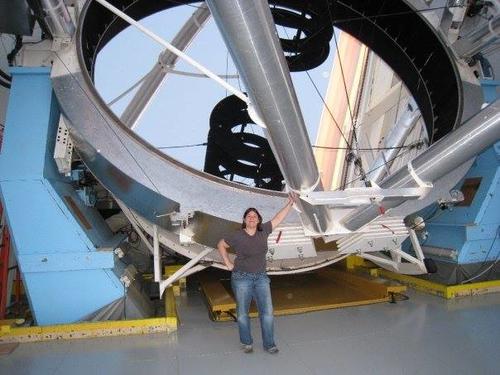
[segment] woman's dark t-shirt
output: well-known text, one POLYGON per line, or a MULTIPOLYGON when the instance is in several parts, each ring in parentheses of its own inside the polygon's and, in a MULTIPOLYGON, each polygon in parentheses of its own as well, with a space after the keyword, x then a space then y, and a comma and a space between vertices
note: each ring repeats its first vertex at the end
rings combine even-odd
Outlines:
POLYGON ((267 241, 269 235, 272 231, 272 223, 269 221, 262 224, 262 231, 258 231, 252 236, 250 235, 243 229, 235 231, 224 238, 225 242, 236 252, 236 256, 234 264, 234 271, 250 272, 254 273, 261 272, 265 272, 266 266, 266 254, 268 250, 267 241))

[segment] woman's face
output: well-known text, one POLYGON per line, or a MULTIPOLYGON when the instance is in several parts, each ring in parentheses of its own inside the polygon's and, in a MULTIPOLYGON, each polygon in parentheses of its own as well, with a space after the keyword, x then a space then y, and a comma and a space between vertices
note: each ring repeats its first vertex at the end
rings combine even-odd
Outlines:
POLYGON ((259 223, 259 219, 257 214, 253 211, 251 211, 245 216, 244 220, 246 225, 246 228, 251 229, 255 229, 259 223))

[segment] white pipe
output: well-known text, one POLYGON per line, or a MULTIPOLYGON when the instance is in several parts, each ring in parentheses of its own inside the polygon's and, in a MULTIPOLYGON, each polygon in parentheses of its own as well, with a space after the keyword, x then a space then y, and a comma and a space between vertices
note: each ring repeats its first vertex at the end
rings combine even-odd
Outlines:
POLYGON ((168 278, 161 281, 159 286, 160 290, 160 299, 163 294, 164 290, 171 284, 174 282, 184 274, 200 260, 211 252, 215 250, 214 248, 207 248, 201 252, 168 278))
POLYGON ((158 233, 158 229, 157 225, 153 225, 153 249, 154 271, 154 281, 156 282, 160 282, 161 280, 161 272, 160 261, 161 261, 160 257, 159 244, 158 233))
POLYGON ((385 143, 386 150, 381 150, 369 169, 369 170, 373 172, 369 172, 368 177, 372 182, 378 183, 386 176, 395 158, 400 151, 399 147, 403 145, 408 136, 421 116, 421 114, 413 99, 408 103, 408 107, 405 112, 399 119, 386 138, 387 139, 385 143))
POLYGON ((53 37, 71 37, 75 31, 75 27, 72 19, 64 1, 65 0, 42 0, 42 8, 47 14, 46 20, 53 37))

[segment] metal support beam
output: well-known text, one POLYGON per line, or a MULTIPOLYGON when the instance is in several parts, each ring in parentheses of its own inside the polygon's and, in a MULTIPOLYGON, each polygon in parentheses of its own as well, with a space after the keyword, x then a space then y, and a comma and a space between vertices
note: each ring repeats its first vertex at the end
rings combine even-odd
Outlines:
POLYGON ((402 82, 398 82, 391 87, 383 96, 364 113, 361 121, 358 126, 361 129, 369 129, 375 121, 376 121, 389 111, 398 102, 401 95, 401 89, 402 82))
POLYGON ((379 203, 402 199, 407 200, 418 199, 427 192, 427 188, 410 188, 388 189, 382 189, 377 187, 350 188, 339 191, 335 191, 313 192, 301 197, 302 200, 306 201, 312 205, 327 205, 337 208, 354 207, 358 207, 364 204, 379 203))
POLYGON ((452 45, 455 52, 459 57, 468 60, 498 39, 500 35, 500 14, 497 14, 494 18, 460 39, 452 45))
POLYGON ((412 256, 408 254, 400 249, 394 249, 390 251, 393 258, 403 258, 408 261, 404 263, 394 260, 388 257, 381 253, 368 253, 364 252, 357 255, 363 258, 371 261, 385 268, 395 272, 406 274, 424 274, 428 272, 423 261, 412 256))
POLYGON ((416 255, 419 260, 423 261, 425 257, 424 256, 420 243, 414 230, 410 228, 409 231, 409 236, 414 250, 416 255))
MULTIPOLYGON (((147 75, 144 81, 126 108, 121 116, 122 122, 130 128, 134 128, 141 116, 164 81, 169 71, 174 67, 180 57, 167 49, 160 56, 157 63, 147 75)), ((186 50, 193 40, 209 19, 210 12, 205 4, 202 4, 192 15, 177 34, 172 41, 172 45, 182 51, 186 50)))
MULTIPOLYGON (((174 282, 188 273, 190 270, 195 268, 194 266, 203 258, 211 252, 216 249, 211 248, 207 248, 193 258, 187 263, 177 271, 165 280, 161 280, 159 285, 160 297, 162 296, 165 289, 174 282)), ((204 269, 203 265, 201 268, 199 266, 197 270, 204 269)), ((189 272, 190 275, 195 272, 189 272)), ((155 279, 156 282, 156 276, 155 279)))
POLYGON ((156 282, 160 282, 161 280, 161 260, 159 246, 158 232, 158 228, 157 225, 153 225, 153 247, 154 269, 154 281, 156 282))
POLYGON ((72 20, 69 12, 63 0, 42 0, 43 9, 47 14, 46 20, 51 32, 54 37, 71 37, 75 30, 75 26, 72 20))
MULTIPOLYGON (((453 170, 477 155, 500 139, 500 100, 497 100, 471 118, 460 127, 431 146, 410 163, 411 168, 402 168, 381 182, 380 188, 392 188, 413 187, 420 184, 413 176, 417 176, 419 181, 434 181, 453 170)), ((345 218, 342 223, 350 230, 356 230, 380 215, 379 206, 372 205, 359 208, 345 218)), ((396 207, 404 201, 389 202, 385 209, 396 207)))
MULTIPOLYGON (((299 193, 322 190, 320 178, 303 118, 283 51, 280 44, 268 2, 263 0, 250 1, 244 0, 227 1, 223 0, 208 0, 207 3, 248 91, 250 101, 249 110, 262 120, 266 127, 266 135, 289 188, 299 193)), ((301 201, 301 217, 306 227, 317 233, 325 232, 331 224, 329 211, 324 207, 313 207, 301 201)))
POLYGON ((421 117, 421 113, 413 99, 408 104, 407 109, 397 122, 390 132, 386 139, 385 147, 390 149, 381 150, 371 166, 369 168, 372 172, 368 174, 368 179, 376 183, 380 182, 386 175, 391 166, 394 159, 401 150, 400 148, 414 127, 417 122, 421 117))

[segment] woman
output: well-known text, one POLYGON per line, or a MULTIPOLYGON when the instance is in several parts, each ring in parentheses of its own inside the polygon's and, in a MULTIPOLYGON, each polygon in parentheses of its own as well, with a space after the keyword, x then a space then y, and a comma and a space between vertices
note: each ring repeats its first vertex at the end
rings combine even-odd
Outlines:
POLYGON ((236 298, 237 306, 237 317, 241 346, 245 353, 249 353, 253 351, 249 314, 249 308, 253 296, 256 300, 261 326, 264 349, 270 353, 277 353, 278 349, 274 340, 273 311, 270 287, 270 280, 266 273, 267 237, 283 220, 287 215, 294 202, 294 198, 290 195, 289 199, 285 207, 279 211, 271 221, 263 223, 260 213, 254 208, 248 208, 243 215, 242 229, 229 234, 219 241, 217 246, 227 268, 232 271, 231 280, 232 288, 236 298), (236 253, 234 265, 229 259, 227 250, 230 246, 236 253))

